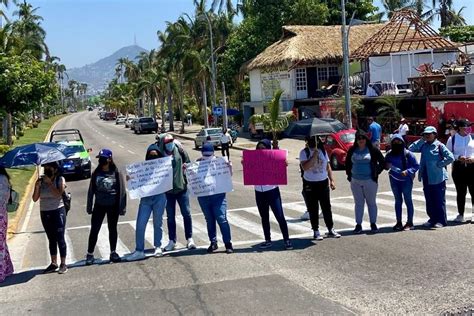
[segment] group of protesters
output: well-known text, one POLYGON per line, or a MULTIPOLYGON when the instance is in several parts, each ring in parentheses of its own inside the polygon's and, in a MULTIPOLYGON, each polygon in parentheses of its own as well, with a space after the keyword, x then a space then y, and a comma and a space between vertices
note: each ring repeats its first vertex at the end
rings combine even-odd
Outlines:
MULTIPOLYGON (((354 234, 363 233, 364 207, 367 203, 370 222, 370 232, 377 233, 377 203, 378 177, 384 170, 388 170, 390 184, 395 200, 396 223, 393 229, 399 231, 413 229, 414 208, 412 198, 413 183, 416 173, 423 184, 428 220, 423 226, 439 228, 447 225, 445 193, 448 176, 446 166, 453 163, 452 174, 457 193, 458 215, 454 221, 463 222, 467 190, 474 195, 474 141, 466 131, 470 123, 464 119, 457 122, 458 133, 450 137, 446 145, 437 140, 437 131, 432 125, 425 128, 420 139, 407 147, 404 135, 394 134, 391 138, 391 149, 384 157, 379 148, 381 134, 372 118, 369 133, 359 130, 355 133, 355 143, 348 151, 345 166, 354 200, 355 223, 354 234), (402 221, 402 205, 404 200, 407 208, 407 218, 404 225, 402 221), (414 152, 421 152, 421 161, 417 161, 414 152)), ((117 228, 119 216, 125 215, 127 201, 126 184, 130 176, 124 176, 114 162, 112 150, 103 148, 97 156, 99 164, 92 174, 87 197, 86 213, 91 214, 91 226, 85 264, 90 265, 95 262, 94 252, 103 220, 107 216, 111 262, 130 261, 145 259, 145 231, 151 215, 153 213, 154 243, 153 256, 159 257, 177 247, 176 218, 176 204, 178 204, 184 223, 184 230, 187 249, 195 249, 196 245, 193 239, 193 229, 186 175, 186 167, 191 161, 185 149, 171 134, 160 134, 146 150, 145 161, 171 156, 173 181, 172 189, 167 192, 141 198, 136 221, 136 246, 134 252, 122 258, 116 252, 118 236, 117 228), (162 248, 163 220, 166 209, 169 243, 162 248)), ((324 144, 318 136, 307 137, 306 144, 299 156, 303 185, 303 194, 315 240, 323 240, 319 227, 319 209, 321 209, 327 231, 326 237, 339 238, 340 234, 335 230, 331 206, 330 191, 337 189, 324 144)), ((33 201, 40 201, 41 220, 48 238, 51 263, 44 272, 67 273, 66 257, 67 249, 65 238, 66 214, 62 197, 66 187, 65 179, 61 175, 58 162, 44 165, 44 175, 36 181, 33 194, 33 201), (58 249, 60 254, 59 263, 57 255, 58 249)), ((259 246, 262 250, 272 246, 270 223, 270 208, 278 222, 284 241, 284 249, 293 249, 283 208, 279 187, 274 185, 259 185, 254 187, 256 203, 261 218, 264 240, 259 246)), ((226 253, 233 253, 231 231, 227 216, 227 206, 226 192, 197 198, 206 221, 209 240, 208 254, 218 250, 217 229, 219 225, 226 253)), ((6 230, 6 204, 10 187, 8 173, 0 167, 0 234, 6 230)), ((4 235, 0 235, 0 281, 13 272, 4 235)), ((211 142, 203 144, 199 161, 217 159, 211 142)), ((272 143, 264 138, 257 143, 256 150, 272 150, 272 143)), ((226 152, 226 163, 232 175, 232 165, 226 152)))

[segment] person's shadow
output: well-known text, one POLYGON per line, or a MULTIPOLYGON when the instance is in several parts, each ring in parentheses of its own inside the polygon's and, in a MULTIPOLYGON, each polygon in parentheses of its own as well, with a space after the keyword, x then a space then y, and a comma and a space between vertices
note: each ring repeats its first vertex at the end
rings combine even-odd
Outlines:
POLYGON ((28 282, 38 275, 43 273, 43 269, 36 269, 34 270, 29 270, 14 274, 8 277, 1 283, 0 284, 0 288, 16 285, 26 283, 28 282))

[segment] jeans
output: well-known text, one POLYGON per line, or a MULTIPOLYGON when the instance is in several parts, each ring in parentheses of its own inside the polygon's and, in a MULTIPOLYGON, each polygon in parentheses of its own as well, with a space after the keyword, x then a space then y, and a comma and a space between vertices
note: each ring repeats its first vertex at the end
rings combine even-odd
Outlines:
POLYGON ((185 190, 178 193, 166 193, 166 197, 167 201, 166 206, 167 220, 168 232, 169 240, 176 242, 177 238, 176 233, 176 202, 179 204, 180 210, 183 217, 185 233, 186 240, 192 237, 192 221, 190 207, 188 190, 185 190))
POLYGON ((229 151, 230 144, 228 143, 222 143, 221 146, 221 152, 223 157, 225 157, 227 153, 227 156, 229 159, 230 157, 230 149, 229 151))
POLYGON ((398 181, 390 177, 390 183, 392 191, 394 195, 395 201, 395 209, 397 222, 402 222, 402 205, 404 200, 407 207, 407 222, 412 224, 413 222, 414 211, 414 207, 412 199, 412 194, 413 182, 412 180, 402 181, 398 181))
POLYGON ((117 243, 118 236, 117 227, 119 217, 119 213, 118 206, 104 206, 95 204, 93 210, 91 220, 91 230, 89 235, 88 248, 88 253, 92 254, 94 251, 102 224, 105 217, 107 214, 107 219, 109 234, 109 239, 110 249, 111 253, 115 252, 117 243))
POLYGON ((330 200, 330 191, 328 179, 321 181, 317 181, 313 182, 309 181, 303 179, 305 193, 307 201, 307 208, 309 212, 312 229, 315 231, 319 230, 319 205, 321 208, 326 226, 328 230, 332 229, 334 225, 332 217, 331 205, 330 200))
POLYGON ((377 210, 376 198, 378 187, 378 183, 371 179, 367 180, 359 180, 352 178, 351 181, 351 190, 353 194, 355 206, 355 214, 356 224, 361 225, 363 220, 364 212, 364 207, 365 203, 367 203, 370 221, 371 224, 376 224, 377 218, 377 210))
POLYGON ((269 213, 269 208, 271 208, 274 215, 278 223, 283 236, 284 240, 289 240, 289 235, 287 223, 285 217, 283 210, 280 192, 278 187, 269 191, 262 192, 256 191, 255 190, 256 202, 261 218, 264 235, 266 241, 271 241, 271 235, 269 213))
POLYGON ((217 222, 221 231, 222 237, 225 244, 229 244, 231 241, 231 235, 230 226, 227 220, 226 214, 227 210, 227 202, 225 197, 225 193, 208 196, 198 197, 198 201, 206 220, 207 225, 208 235, 210 242, 217 242, 217 238, 216 236, 217 232, 216 223, 217 222))
POLYGON ((471 196, 471 201, 474 206, 474 164, 465 165, 457 161, 453 163, 452 170, 452 175, 453 181, 455 185, 457 194, 457 206, 459 215, 464 215, 465 209, 467 191, 468 189, 471 196))
POLYGON ((60 255, 63 259, 67 254, 67 248, 65 240, 66 214, 64 207, 58 209, 50 211, 41 211, 40 213, 41 221, 49 241, 49 250, 51 256, 57 256, 57 249, 59 248, 60 255))
POLYGON ((426 211, 429 218, 428 222, 429 222, 433 225, 439 223, 443 225, 447 225, 446 206, 445 194, 446 192, 446 182, 444 181, 438 184, 430 185, 423 181, 423 189, 425 197, 426 203, 426 211))
POLYGON ((156 248, 161 248, 161 243, 163 231, 162 226, 163 220, 163 216, 166 204, 166 195, 164 194, 160 194, 148 197, 142 198, 140 202, 136 224, 136 251, 144 251, 145 247, 145 232, 147 224, 152 213, 153 213, 154 246, 156 248))

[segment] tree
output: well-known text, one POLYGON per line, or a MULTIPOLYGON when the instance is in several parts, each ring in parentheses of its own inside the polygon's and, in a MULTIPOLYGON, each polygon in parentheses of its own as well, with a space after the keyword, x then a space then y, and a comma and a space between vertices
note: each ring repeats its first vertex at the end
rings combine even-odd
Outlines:
POLYGON ((460 10, 456 12, 453 6, 454 0, 432 0, 432 9, 427 11, 423 15, 427 22, 431 23, 437 16, 441 22, 439 27, 459 26, 466 25, 466 22, 462 14, 464 7, 460 8, 460 10))
POLYGON ((441 35, 448 37, 451 41, 459 43, 467 43, 474 42, 474 25, 470 25, 468 26, 454 26, 442 28, 440 30, 441 35))
POLYGON ((265 131, 271 132, 273 141, 272 145, 274 149, 278 149, 278 134, 284 131, 288 127, 290 122, 294 119, 294 114, 290 112, 282 114, 280 108, 280 99, 283 93, 283 90, 279 90, 275 92, 273 99, 267 104, 268 113, 259 114, 255 114, 250 117, 250 122, 255 125, 257 123, 263 123, 265 131))
POLYGON ((394 13, 399 10, 404 9, 412 9, 414 4, 415 3, 411 0, 382 0, 382 5, 389 20, 390 19, 391 19, 394 13))

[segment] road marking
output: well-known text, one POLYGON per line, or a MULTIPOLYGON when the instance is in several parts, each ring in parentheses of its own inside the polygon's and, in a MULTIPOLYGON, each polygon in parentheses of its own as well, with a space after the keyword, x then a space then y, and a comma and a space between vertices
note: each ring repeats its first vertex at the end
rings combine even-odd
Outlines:
POLYGON ((133 151, 129 150, 127 150, 129 153, 135 155, 135 153, 133 151))
POLYGON ((65 234, 65 239, 67 247, 67 250, 66 263, 72 263, 76 262, 76 258, 75 257, 71 239, 66 229, 65 234))
POLYGON ((116 144, 116 141, 113 141, 112 139, 112 143, 115 144, 116 144))
POLYGON ((123 145, 119 145, 120 148, 124 149, 125 147, 123 145))
POLYGON ((22 232, 22 233, 26 231, 31 217, 32 211, 34 206, 34 202, 31 200, 29 205, 27 213, 20 232, 22 232))

